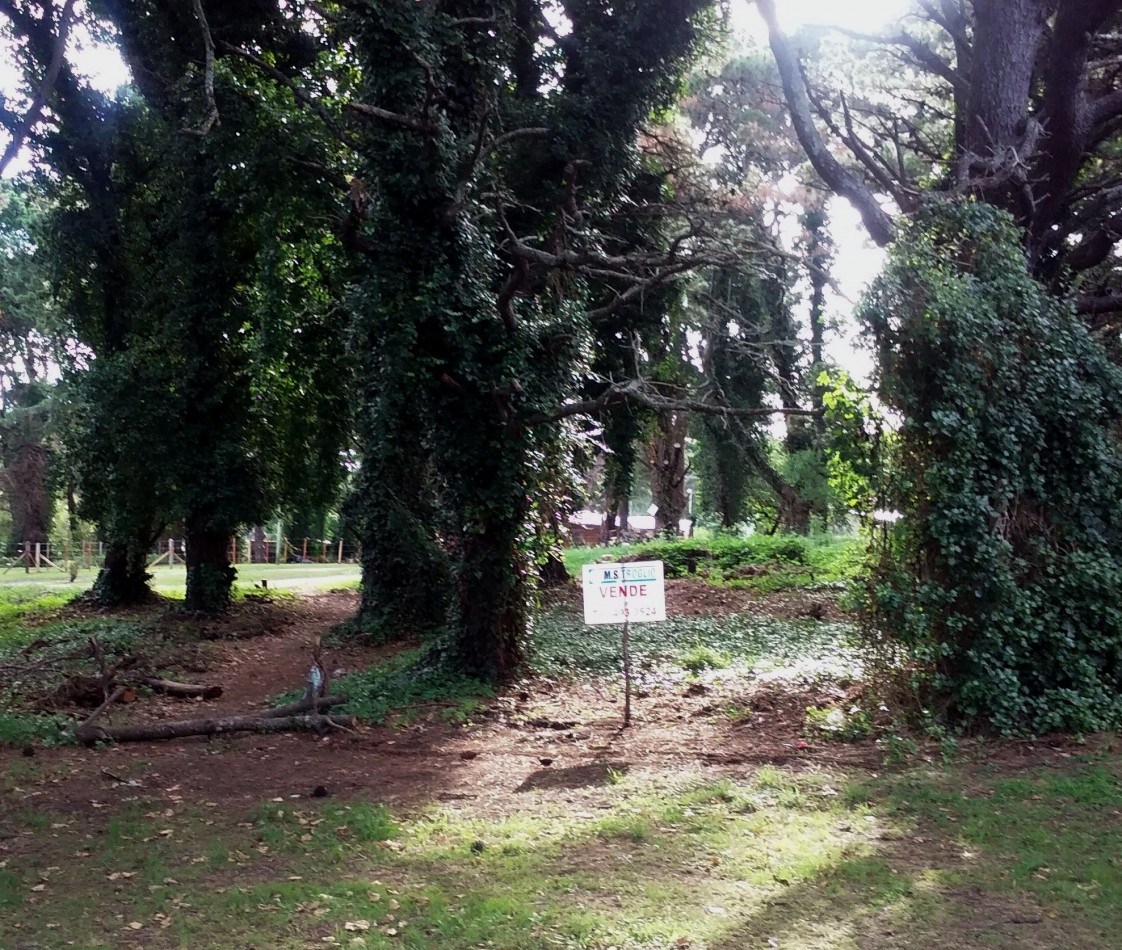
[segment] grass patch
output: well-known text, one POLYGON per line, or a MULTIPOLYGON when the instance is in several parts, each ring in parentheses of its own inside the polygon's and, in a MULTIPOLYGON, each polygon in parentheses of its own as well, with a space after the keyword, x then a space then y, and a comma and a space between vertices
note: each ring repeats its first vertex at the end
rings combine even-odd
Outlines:
POLYGON ((856 577, 864 567, 866 543, 862 538, 825 535, 810 538, 796 535, 753 535, 745 538, 720 534, 710 537, 652 541, 640 544, 605 547, 567 549, 564 561, 571 574, 578 577, 583 566, 606 558, 617 560, 624 557, 662 561, 667 578, 698 576, 712 583, 764 591, 845 583, 856 577))
POLYGON ((102 823, 46 814, 10 815, 24 830, 0 865, 0 946, 63 946, 62 937, 80 947, 219 948, 258 946, 287 950, 317 945, 454 949, 552 947, 564 950, 668 950, 689 945, 721 950, 776 945, 802 950, 880 946, 886 932, 907 934, 907 947, 982 946, 1122 946, 1117 930, 1119 828, 1110 819, 1122 804, 1117 775, 1103 764, 1078 764, 1066 775, 1041 770, 976 788, 978 775, 912 772, 883 779, 848 780, 845 774, 763 768, 746 780, 627 776, 596 791, 600 802, 593 810, 559 799, 483 816, 434 805, 410 814, 393 814, 379 803, 284 799, 260 804, 247 822, 204 806, 167 811, 155 803, 135 803, 102 823))
POLYGON ((494 694, 490 685, 442 668, 431 661, 428 647, 403 652, 370 668, 341 677, 332 687, 349 698, 344 709, 369 722, 380 723, 396 712, 408 718, 415 713, 416 707, 428 704, 440 704, 444 718, 458 724, 466 723, 484 698, 494 694))

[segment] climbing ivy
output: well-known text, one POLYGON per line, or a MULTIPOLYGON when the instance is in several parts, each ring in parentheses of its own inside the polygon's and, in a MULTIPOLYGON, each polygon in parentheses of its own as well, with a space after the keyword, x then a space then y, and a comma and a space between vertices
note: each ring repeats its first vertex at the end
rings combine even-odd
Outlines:
POLYGON ((356 93, 369 120, 359 135, 360 173, 352 194, 369 197, 351 240, 366 267, 351 296, 363 404, 358 419, 364 466, 349 511, 360 527, 363 549, 363 608, 357 625, 379 636, 447 628, 443 659, 471 674, 491 679, 509 674, 523 660, 534 564, 533 504, 541 490, 555 491, 550 442, 565 437, 560 424, 533 429, 523 421, 535 414, 548 415, 576 390, 579 375, 591 360, 587 278, 547 263, 567 250, 585 216, 609 215, 638 171, 637 128, 655 109, 671 103, 682 67, 699 39, 695 19, 703 1, 605 4, 596 0, 571 0, 560 5, 572 29, 561 40, 548 23, 546 5, 530 0, 508 3, 473 0, 435 6, 396 0, 369 12, 357 7, 340 21, 358 66, 356 93))
POLYGON ((1002 731, 1093 730, 1122 724, 1122 479, 1114 430, 1122 410, 1122 376, 1065 301, 1051 296, 1026 270, 1020 232, 1009 216, 984 203, 939 201, 922 210, 906 227, 860 311, 880 346, 880 398, 903 419, 893 453, 896 469, 891 501, 905 514, 887 540, 868 604, 876 636, 902 644, 919 668, 918 696, 934 713, 989 722, 1002 731))

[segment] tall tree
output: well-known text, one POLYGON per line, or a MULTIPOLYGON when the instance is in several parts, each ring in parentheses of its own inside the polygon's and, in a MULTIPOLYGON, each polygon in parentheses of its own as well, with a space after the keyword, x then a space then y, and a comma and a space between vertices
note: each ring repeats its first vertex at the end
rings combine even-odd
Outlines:
POLYGON ((536 430, 523 423, 549 417, 570 391, 590 313, 582 285, 624 266, 601 241, 594 225, 609 216, 636 170, 638 128, 654 108, 671 103, 680 68, 698 40, 695 17, 706 5, 700 0, 613 4, 593 0, 570 0, 559 7, 572 29, 559 36, 545 5, 532 0, 503 4, 465 0, 441 6, 398 1, 346 16, 341 25, 356 52, 362 79, 351 110, 369 121, 360 139, 361 179, 372 200, 360 242, 370 266, 357 288, 359 339, 364 350, 363 473, 359 491, 364 559, 364 611, 380 625, 432 625, 444 602, 449 604, 449 656, 462 667, 485 676, 504 676, 520 662, 527 623, 529 573, 522 540, 534 488, 538 440, 557 437, 545 421, 536 430))
POLYGON ((1108 332, 1120 307, 1118 256, 1121 168, 1117 162, 1122 98, 1118 85, 1122 0, 920 0, 918 26, 883 37, 858 37, 877 56, 905 64, 874 100, 836 83, 827 93, 800 66, 793 43, 777 27, 774 0, 757 0, 769 29, 794 128, 819 176, 857 207, 871 236, 882 245, 899 241, 863 312, 880 347, 880 395, 903 419, 893 451, 899 472, 891 494, 906 514, 886 547, 870 607, 879 632, 902 640, 926 669, 921 702, 963 715, 984 717, 1004 729, 1097 729, 1122 721, 1117 698, 1122 632, 1112 620, 1122 539, 1117 530, 1119 476, 1113 463, 1120 412, 1118 372, 1087 328, 1108 332), (898 224, 881 199, 887 195, 908 217, 898 224), (844 162, 829 142, 843 145, 844 162))

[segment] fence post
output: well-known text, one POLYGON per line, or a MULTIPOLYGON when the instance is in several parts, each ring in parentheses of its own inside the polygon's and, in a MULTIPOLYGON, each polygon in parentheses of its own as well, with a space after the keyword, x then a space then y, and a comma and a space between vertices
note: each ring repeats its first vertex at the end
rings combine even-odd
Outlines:
POLYGON ((34 563, 37 571, 41 569, 42 546, 42 542, 35 542, 34 547, 34 563))
POLYGON ((338 543, 337 563, 342 563, 343 553, 343 542, 342 537, 338 543))
POLYGON ((307 556, 308 538, 304 537, 303 541, 302 556, 302 560, 306 562, 307 560, 307 556))

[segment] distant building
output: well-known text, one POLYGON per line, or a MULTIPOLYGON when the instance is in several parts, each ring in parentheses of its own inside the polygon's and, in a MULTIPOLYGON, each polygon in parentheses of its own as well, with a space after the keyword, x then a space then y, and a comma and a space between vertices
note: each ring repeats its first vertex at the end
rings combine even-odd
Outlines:
MULTIPOLYGON (((571 514, 568 519, 572 543, 576 546, 594 546, 602 543, 605 513, 582 510, 571 514)), ((613 536, 623 540, 646 540, 655 537, 655 516, 646 514, 629 515, 626 531, 615 531, 613 536)), ((690 535, 692 524, 691 519, 680 519, 679 524, 679 534, 684 537, 690 535)))

